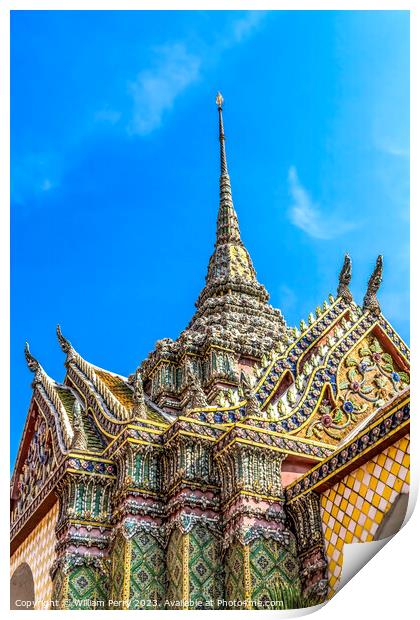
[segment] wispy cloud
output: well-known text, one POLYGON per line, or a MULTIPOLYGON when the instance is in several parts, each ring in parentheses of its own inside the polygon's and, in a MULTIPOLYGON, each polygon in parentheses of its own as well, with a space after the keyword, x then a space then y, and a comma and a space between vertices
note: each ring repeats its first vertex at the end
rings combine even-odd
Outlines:
POLYGON ((144 135, 149 133, 160 126, 164 112, 172 108, 175 100, 190 84, 198 79, 201 65, 201 58, 189 52, 183 43, 173 43, 157 49, 156 53, 157 61, 155 67, 143 71, 139 73, 136 80, 129 85, 131 93, 133 97, 134 111, 129 130, 133 133, 144 135))
POLYGON ((208 42, 203 40, 199 41, 195 40, 194 49, 190 49, 186 42, 172 42, 156 48, 153 66, 143 70, 138 74, 135 80, 129 83, 129 88, 133 101, 133 114, 128 126, 128 131, 133 134, 144 135, 149 134, 160 126, 166 112, 170 111, 178 97, 191 85, 199 80, 210 57, 214 61, 227 49, 242 42, 259 28, 266 14, 264 11, 249 11, 246 15, 236 19, 229 23, 224 32, 219 32, 215 43, 210 46, 208 42))
POLYGON ((320 205, 314 201, 308 192, 299 180, 296 169, 293 165, 289 170, 288 176, 289 186, 289 191, 293 201, 289 211, 289 216, 292 223, 310 236, 317 239, 328 240, 336 237, 355 228, 354 223, 342 218, 336 213, 330 211, 326 213, 322 211, 320 205))
POLYGON ((230 31, 232 35, 225 40, 225 45, 229 46, 235 43, 240 43, 257 29, 259 28, 267 13, 266 11, 249 11, 244 17, 237 19, 233 22, 230 31))
POLYGON ((408 158, 410 154, 409 147, 407 147, 398 142, 386 137, 382 137, 380 140, 376 140, 376 144, 378 149, 383 152, 387 154, 395 157, 404 158, 408 158))
MULTIPOLYGON (((267 14, 263 11, 247 11, 227 20, 215 30, 201 37, 195 33, 192 39, 168 41, 152 48, 152 61, 126 81, 127 91, 119 94, 118 101, 98 102, 97 108, 91 111, 91 119, 100 129, 101 125, 115 126, 116 130, 126 132, 131 135, 145 136, 159 128, 179 97, 192 85, 196 83, 215 67, 227 50, 242 43, 259 29, 267 14)), ((63 165, 63 155, 65 148, 69 149, 69 144, 60 143, 61 157, 57 151, 53 156, 47 153, 28 153, 14 163, 11 190, 13 199, 18 203, 24 203, 32 196, 45 194, 60 185, 63 165)))
POLYGON ((59 168, 57 158, 51 153, 42 153, 29 153, 19 161, 12 163, 11 187, 11 197, 13 201, 19 204, 25 203, 29 197, 47 192, 59 186, 60 181, 59 168))
POLYGON ((48 191, 52 189, 53 188, 53 184, 51 180, 49 178, 45 178, 42 183, 41 186, 41 190, 44 191, 48 191))

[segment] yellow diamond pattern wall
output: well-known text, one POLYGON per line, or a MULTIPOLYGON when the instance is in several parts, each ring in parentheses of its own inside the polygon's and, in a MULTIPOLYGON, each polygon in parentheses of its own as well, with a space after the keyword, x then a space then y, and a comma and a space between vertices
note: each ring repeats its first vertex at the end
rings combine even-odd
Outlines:
POLYGON ((16 569, 24 562, 28 564, 32 572, 34 581, 35 593, 35 609, 39 609, 48 608, 52 594, 52 581, 49 574, 49 571, 55 558, 55 547, 56 541, 55 530, 58 514, 58 502, 57 502, 18 548, 11 558, 11 566, 10 575, 12 576, 16 569))
POLYGON ((339 482, 321 495, 321 513, 324 532, 329 574, 329 597, 337 591, 342 571, 344 544, 372 541, 379 526, 398 494, 409 492, 409 436, 407 435, 346 476, 339 482))

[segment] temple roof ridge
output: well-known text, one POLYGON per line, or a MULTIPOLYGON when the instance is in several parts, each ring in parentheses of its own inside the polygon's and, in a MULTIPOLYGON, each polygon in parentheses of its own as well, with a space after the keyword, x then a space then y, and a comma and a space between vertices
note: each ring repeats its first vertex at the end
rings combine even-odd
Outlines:
POLYGON ((129 411, 115 396, 106 384, 102 379, 99 373, 105 373, 112 374, 105 370, 100 369, 86 360, 78 353, 67 339, 63 335, 61 331, 60 325, 57 325, 57 336, 63 351, 67 354, 66 364, 75 364, 86 376, 90 381, 95 389, 104 401, 110 413, 115 416, 117 414, 116 420, 123 420, 129 418, 129 411))
MULTIPOLYGON (((63 335, 60 326, 57 324, 57 336, 63 350, 67 355, 67 359, 66 364, 70 364, 78 369, 88 378, 94 389, 99 395, 104 402, 110 414, 114 417, 116 422, 130 422, 133 405, 133 387, 130 382, 130 378, 120 374, 98 366, 84 359, 63 335), (116 382, 111 380, 113 379, 119 380, 116 382)), ((173 421, 173 417, 169 415, 154 403, 146 393, 145 400, 147 407, 164 418, 164 420, 169 422, 173 421)), ((93 388, 86 384, 90 391, 93 388)))
POLYGON ((95 364, 89 362, 92 367, 93 367, 95 371, 103 372, 118 378, 126 382, 128 382, 128 377, 124 376, 119 373, 103 368, 95 364))
POLYGON ((53 405, 59 417, 56 421, 60 433, 63 437, 63 446, 65 449, 69 447, 73 438, 73 429, 66 409, 57 391, 60 384, 49 376, 39 362, 30 351, 29 345, 26 341, 24 351, 28 367, 34 374, 33 386, 41 385, 50 401, 53 405))

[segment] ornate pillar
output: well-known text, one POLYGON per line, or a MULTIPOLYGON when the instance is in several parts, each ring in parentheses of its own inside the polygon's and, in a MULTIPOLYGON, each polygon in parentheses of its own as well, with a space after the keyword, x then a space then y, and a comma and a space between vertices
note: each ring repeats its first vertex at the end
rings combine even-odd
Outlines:
POLYGON ((296 534, 302 584, 302 606, 312 606, 324 602, 327 596, 328 581, 327 570, 328 565, 325 554, 324 538, 321 519, 319 495, 315 492, 311 491, 292 500, 286 506, 286 511, 296 534))
POLYGON ((242 439, 240 427, 233 427, 216 446, 215 451, 222 482, 222 509, 224 525, 224 555, 226 604, 228 608, 265 609, 279 609, 299 607, 300 589, 299 569, 295 537, 286 524, 283 489, 281 483, 281 464, 285 457, 281 451, 258 442, 258 432, 254 432, 255 440, 242 439))
POLYGON ((133 428, 128 430, 129 440, 121 442, 121 447, 116 450, 115 455, 118 471, 117 484, 113 504, 113 516, 115 525, 112 536, 111 595, 110 594, 112 609, 162 609, 164 605, 166 582, 165 570, 164 527, 163 519, 164 509, 161 491, 160 447, 146 443, 138 443, 133 435, 142 432, 133 428))
MULTIPOLYGON (((221 537, 219 507, 219 491, 216 470, 213 462, 210 438, 183 429, 183 425, 191 425, 191 421, 180 420, 171 429, 171 436, 166 443, 163 461, 164 465, 164 483, 167 496, 167 529, 168 533, 167 560, 168 587, 167 594, 167 607, 171 609, 215 609, 223 594, 223 585, 221 557, 221 537)), ((196 432, 205 429, 204 425, 194 424, 196 432)))
POLYGON ((111 530, 110 499, 115 478, 115 469, 112 462, 76 454, 71 454, 66 464, 66 473, 56 488, 59 501, 59 514, 56 530, 58 540, 56 547, 57 557, 51 569, 51 576, 53 583, 53 599, 55 608, 64 609, 106 609, 108 605, 109 583, 109 541, 111 530))

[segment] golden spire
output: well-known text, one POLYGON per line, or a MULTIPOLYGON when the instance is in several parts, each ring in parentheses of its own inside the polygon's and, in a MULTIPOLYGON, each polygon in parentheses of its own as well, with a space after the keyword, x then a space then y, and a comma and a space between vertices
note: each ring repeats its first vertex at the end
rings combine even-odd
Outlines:
POLYGON ((219 121, 220 162, 220 203, 217 223, 216 244, 231 242, 242 244, 240 236, 239 225, 237 215, 234 209, 227 163, 222 108, 224 101, 222 94, 218 92, 216 98, 216 103, 218 107, 219 121))
POLYGON ((248 290, 249 294, 260 297, 265 302, 269 297, 264 287, 257 282, 255 270, 250 257, 241 239, 237 214, 234 208, 226 158, 225 137, 222 112, 224 100, 222 94, 218 92, 216 98, 219 120, 220 164, 220 199, 217 220, 215 248, 209 262, 206 279, 206 285, 196 302, 197 308, 212 294, 220 295, 222 288, 226 291, 231 291, 239 286, 241 291, 248 290))

